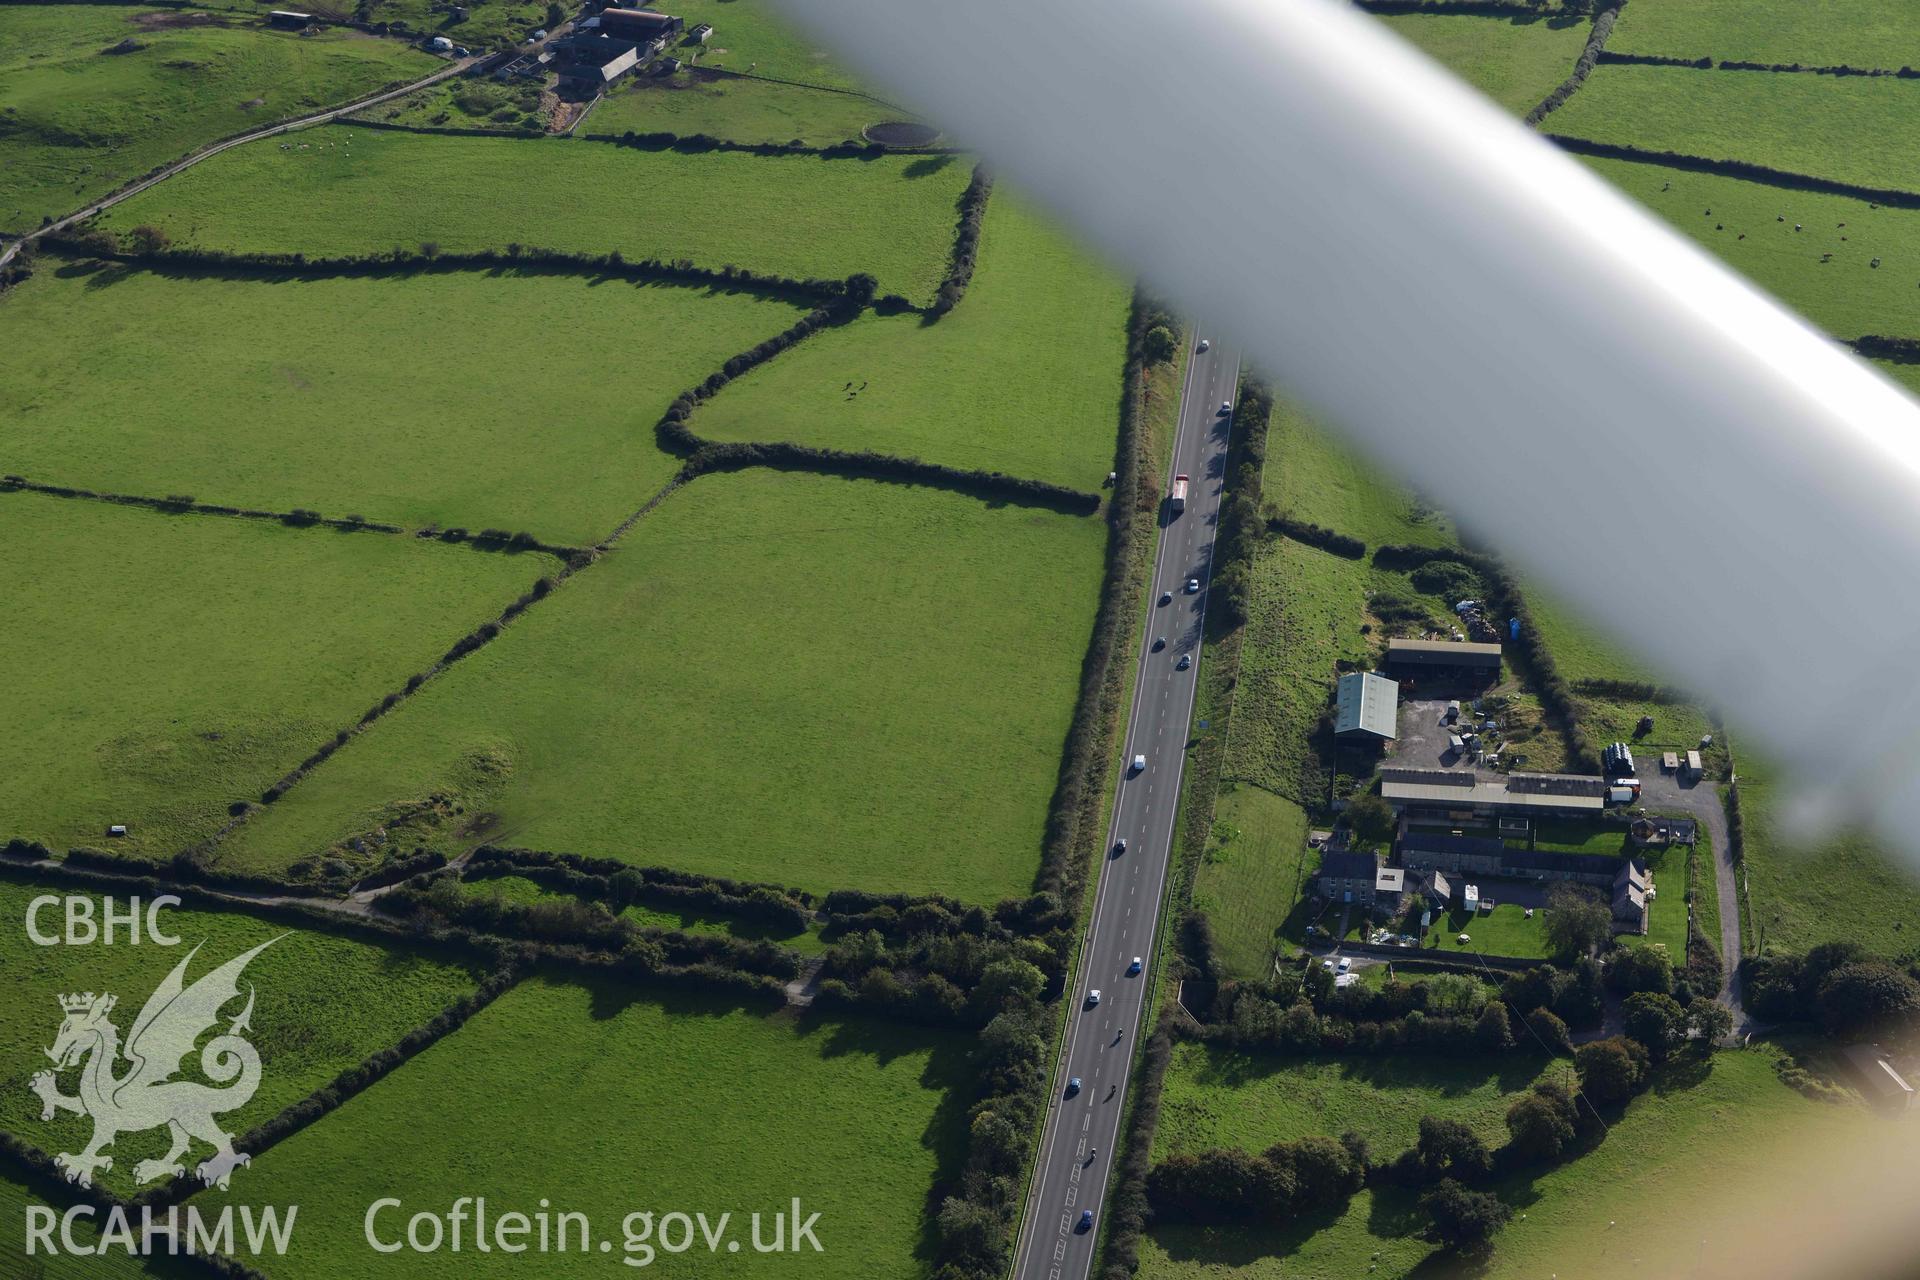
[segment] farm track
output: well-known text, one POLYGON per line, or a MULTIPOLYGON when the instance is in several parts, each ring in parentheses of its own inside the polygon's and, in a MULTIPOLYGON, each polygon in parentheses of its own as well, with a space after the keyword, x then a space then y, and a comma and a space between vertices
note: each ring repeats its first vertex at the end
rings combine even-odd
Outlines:
POLYGON ((50 233, 59 233, 161 183, 211 157, 238 146, 335 120, 350 113, 401 97, 464 72, 481 59, 470 57, 450 64, 424 78, 313 113, 212 143, 62 218, 19 236, 0 250, 0 269, 8 265, 23 245, 50 233))

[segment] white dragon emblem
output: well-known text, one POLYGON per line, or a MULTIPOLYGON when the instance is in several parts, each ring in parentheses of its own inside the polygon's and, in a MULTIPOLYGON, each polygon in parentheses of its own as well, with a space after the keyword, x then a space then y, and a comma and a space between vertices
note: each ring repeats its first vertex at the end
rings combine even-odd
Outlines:
POLYGON ((42 1121, 51 1120, 58 1110, 92 1117, 95 1126, 92 1139, 80 1154, 59 1153, 54 1162, 71 1182, 90 1187, 95 1170, 112 1170, 112 1158, 101 1153, 121 1134, 167 1126, 172 1144, 164 1158, 143 1160, 135 1166, 135 1179, 142 1183, 186 1173, 181 1160, 194 1138, 213 1146, 214 1154, 194 1170, 205 1183, 226 1189, 233 1168, 251 1163, 213 1117, 246 1105, 258 1087, 261 1071, 258 1050, 241 1034, 249 1029, 255 994, 249 985, 246 1006, 225 1031, 208 1041, 200 1053, 201 1072, 224 1089, 174 1077, 204 1031, 218 1023, 221 1008, 239 995, 238 978, 248 963, 277 938, 242 954, 187 986, 182 979, 198 945, 177 965, 146 1002, 121 1049, 117 1027, 108 1018, 117 1001, 115 995, 86 993, 59 997, 64 1018, 53 1046, 45 1051, 56 1069, 35 1074, 29 1086, 43 1101, 42 1121), (61 1095, 56 1074, 80 1066, 77 1096, 61 1095), (113 1072, 121 1056, 133 1065, 118 1077, 113 1072))

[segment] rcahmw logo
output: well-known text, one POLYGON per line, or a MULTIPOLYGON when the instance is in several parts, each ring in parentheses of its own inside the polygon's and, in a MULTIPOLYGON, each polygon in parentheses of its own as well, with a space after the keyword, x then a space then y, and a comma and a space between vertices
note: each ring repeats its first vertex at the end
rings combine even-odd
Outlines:
POLYGON ((45 1051, 55 1066, 32 1077, 29 1088, 42 1100, 41 1121, 51 1121, 59 1110, 90 1117, 95 1125, 91 1140, 80 1153, 61 1152, 53 1160, 70 1182, 90 1187, 97 1170, 112 1170, 113 1158, 105 1153, 119 1135, 166 1127, 171 1144, 163 1158, 141 1160, 133 1170, 137 1183, 185 1175, 183 1159, 195 1141, 211 1146, 213 1152, 194 1169, 203 1183, 227 1189, 233 1168, 250 1163, 215 1117, 246 1105, 259 1086, 262 1062, 248 1038, 255 994, 249 985, 244 1008, 198 1052, 199 1071, 213 1084, 176 1078, 203 1033, 217 1025, 222 1008, 239 997, 239 977, 249 963, 277 937, 238 956, 187 986, 183 978, 198 946, 176 966, 145 1003, 123 1042, 111 1016, 117 1001, 112 993, 60 995, 63 1019, 53 1045, 45 1051), (58 1075, 78 1068, 77 1093, 62 1094, 58 1075))

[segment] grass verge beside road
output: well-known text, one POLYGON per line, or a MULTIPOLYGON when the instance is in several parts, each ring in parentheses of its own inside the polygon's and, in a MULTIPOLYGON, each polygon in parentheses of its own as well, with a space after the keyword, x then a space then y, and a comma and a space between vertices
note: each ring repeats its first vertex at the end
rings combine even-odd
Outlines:
POLYGON ((1212 921, 1216 960, 1226 976, 1255 981, 1265 979, 1281 926, 1298 899, 1309 822, 1301 806, 1256 786, 1227 784, 1216 800, 1212 833, 1195 877, 1191 904, 1212 921))

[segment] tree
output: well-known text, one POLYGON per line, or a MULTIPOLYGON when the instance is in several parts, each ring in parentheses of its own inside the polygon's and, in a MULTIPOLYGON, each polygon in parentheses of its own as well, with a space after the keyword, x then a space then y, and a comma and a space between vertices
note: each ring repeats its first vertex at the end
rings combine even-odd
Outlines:
POLYGON ((1920 1021, 1920 985, 1910 976, 1881 961, 1854 961, 1835 968, 1820 982, 1816 1007, 1822 1022, 1831 1033, 1901 1032, 1920 1021))
POLYGON ((1624 994, 1643 992, 1671 993, 1673 985, 1673 968, 1671 958, 1663 944, 1655 944, 1622 948, 1610 959, 1605 970, 1606 983, 1613 989, 1624 994))
POLYGON ((1310 1004, 1303 1001, 1292 1005, 1281 1018, 1279 1029, 1282 1044, 1288 1048, 1300 1051, 1309 1051, 1319 1048, 1321 1040, 1321 1030, 1319 1017, 1310 1004))
POLYGON ((1616 1036, 1580 1045, 1574 1056, 1584 1092, 1597 1102, 1622 1102, 1634 1095, 1646 1081, 1650 1072, 1650 1061, 1646 1048, 1635 1040, 1616 1036))
POLYGON ((1429 1181, 1450 1177, 1478 1178, 1485 1175, 1492 1167, 1491 1155, 1484 1141, 1462 1120, 1429 1116, 1422 1116, 1416 1148, 1422 1175, 1429 1181))
POLYGON ((1481 981, 1467 974, 1439 973, 1428 979, 1424 984, 1427 995, 1425 1009, 1429 1014, 1458 1017, 1476 1016, 1488 1002, 1487 988, 1481 981))
POLYGON ((1516 1100, 1507 1112, 1506 1122, 1510 1135, 1510 1146, 1517 1156, 1529 1162, 1542 1162, 1556 1159, 1575 1136, 1576 1111, 1569 1095, 1557 1086, 1549 1084, 1540 1086, 1516 1100))
POLYGON ((1710 1055, 1722 1040, 1730 1034, 1733 1028, 1733 1016, 1730 1009, 1709 998, 1699 997, 1690 1002, 1686 1010, 1688 1029, 1697 1039, 1697 1044, 1702 1055, 1710 1055))
POLYGON ((1503 1051, 1512 1047, 1514 1040, 1506 1007, 1502 1001, 1487 1002, 1477 1021, 1474 1034, 1477 1044, 1489 1051, 1503 1051))
POLYGON ((1420 1209, 1429 1217, 1431 1237, 1449 1247, 1457 1249, 1483 1243, 1511 1218, 1511 1209, 1495 1195, 1470 1190, 1453 1179, 1445 1179, 1420 1197, 1420 1209))
POLYGON ((1548 892, 1545 930, 1550 946, 1559 954, 1570 957, 1585 955, 1605 943, 1611 935, 1611 913, 1607 905, 1594 890, 1583 886, 1562 882, 1554 885, 1548 892))
POLYGON ((1296 1186, 1293 1203, 1295 1208, 1317 1207, 1342 1202, 1360 1190, 1364 1183, 1365 1167, 1341 1141, 1316 1135, 1277 1145, 1266 1153, 1266 1158, 1277 1165, 1283 1163, 1290 1165, 1296 1186))
POLYGON ((1173 359, 1177 349, 1175 336, 1171 329, 1164 325, 1155 325, 1146 332, 1143 344, 1143 354, 1150 363, 1164 363, 1173 359))
POLYGON ((1526 1018, 1527 1025, 1533 1034, 1551 1053, 1562 1055, 1572 1053, 1572 1045, 1566 1023, 1549 1009, 1542 1007, 1533 1010, 1526 1018))
POLYGON ((1502 988, 1502 997, 1516 1008, 1553 1008, 1568 982, 1567 977, 1551 965, 1542 965, 1507 978, 1502 988))
POLYGON ((1397 819, 1392 808, 1384 798, 1376 792, 1369 792, 1352 800, 1347 810, 1348 821, 1357 839, 1368 844, 1379 844, 1392 841, 1397 825, 1397 819))
POLYGON ((1023 960, 1007 957, 990 963, 983 971, 970 996, 970 1003, 982 1022, 1005 1007, 1036 1001, 1045 985, 1045 975, 1035 966, 1023 960))
POLYGON ((162 228, 149 224, 141 224, 127 233, 135 251, 144 254, 156 254, 167 248, 170 243, 169 235, 162 228))
POLYGON ((862 272, 851 275, 846 279, 842 296, 853 306, 863 308, 869 304, 877 293, 878 281, 872 274, 862 272))
POLYGON ((546 9, 546 24, 549 29, 556 28, 565 21, 567 10, 556 0, 551 0, 546 9))
POLYGON ((1628 1036, 1645 1046, 1652 1061, 1656 1063, 1665 1061, 1672 1051, 1684 1044, 1688 1023, 1687 1012, 1668 995, 1655 992, 1636 992, 1625 999, 1623 1026, 1628 1036))
POLYGON ((1224 1221, 1256 1214, 1271 1218, 1284 1214, 1295 1192, 1292 1170, 1238 1149, 1224 1148, 1171 1156, 1151 1169, 1148 1179, 1148 1194, 1156 1212, 1172 1218, 1199 1221, 1224 1221))

